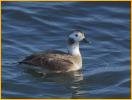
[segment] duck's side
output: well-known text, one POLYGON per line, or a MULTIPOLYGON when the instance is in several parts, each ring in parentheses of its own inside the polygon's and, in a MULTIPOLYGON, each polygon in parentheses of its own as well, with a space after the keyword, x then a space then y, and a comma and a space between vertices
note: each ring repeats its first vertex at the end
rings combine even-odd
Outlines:
POLYGON ((21 62, 22 63, 33 65, 49 69, 49 70, 59 72, 65 72, 79 70, 81 68, 82 64, 82 60, 81 56, 74 56, 64 52, 60 51, 53 51, 51 52, 45 52, 34 54, 28 57, 21 62))

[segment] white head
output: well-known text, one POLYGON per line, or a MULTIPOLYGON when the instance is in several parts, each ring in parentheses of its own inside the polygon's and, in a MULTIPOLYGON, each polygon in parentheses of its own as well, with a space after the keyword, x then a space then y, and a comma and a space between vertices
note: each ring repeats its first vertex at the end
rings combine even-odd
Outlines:
POLYGON ((80 55, 79 44, 79 42, 83 41, 86 42, 88 41, 85 39, 85 36, 83 32, 77 31, 72 32, 69 36, 68 43, 68 49, 70 54, 75 55, 80 55))
POLYGON ((84 33, 79 31, 75 31, 69 35, 69 39, 73 39, 74 42, 79 42, 83 40, 84 39, 85 39, 84 33))

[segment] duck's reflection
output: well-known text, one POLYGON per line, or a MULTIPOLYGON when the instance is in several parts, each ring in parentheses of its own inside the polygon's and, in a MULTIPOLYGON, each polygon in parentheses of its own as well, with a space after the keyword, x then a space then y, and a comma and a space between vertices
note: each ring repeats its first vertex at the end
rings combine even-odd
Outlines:
POLYGON ((72 83, 77 82, 83 80, 83 75, 81 70, 79 71, 70 72, 64 73, 55 73, 43 71, 38 70, 30 68, 27 68, 25 71, 31 75, 35 77, 40 77, 40 78, 45 80, 43 81, 47 81, 51 82, 49 81, 57 82, 68 83, 72 83))
POLYGON ((71 91, 71 98, 75 98, 80 92, 81 82, 82 82, 84 78, 83 77, 82 71, 81 70, 79 71, 64 73, 44 73, 39 71, 33 70, 35 69, 28 68, 26 71, 26 72, 35 77, 37 77, 41 78, 41 81, 44 82, 54 82, 62 85, 67 89, 71 91))

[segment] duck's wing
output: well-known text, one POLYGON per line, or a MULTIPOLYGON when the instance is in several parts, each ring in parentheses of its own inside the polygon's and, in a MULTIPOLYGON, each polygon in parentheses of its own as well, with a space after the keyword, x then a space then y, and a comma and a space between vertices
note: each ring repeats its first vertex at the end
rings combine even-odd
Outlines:
POLYGON ((48 51, 50 52, 45 52, 41 53, 43 52, 35 54, 34 54, 28 57, 21 62, 24 63, 33 65, 40 66, 47 68, 51 70, 57 71, 61 70, 59 71, 67 71, 69 70, 72 65, 73 67, 73 62, 69 59, 70 57, 71 56, 66 53, 61 51, 48 51))

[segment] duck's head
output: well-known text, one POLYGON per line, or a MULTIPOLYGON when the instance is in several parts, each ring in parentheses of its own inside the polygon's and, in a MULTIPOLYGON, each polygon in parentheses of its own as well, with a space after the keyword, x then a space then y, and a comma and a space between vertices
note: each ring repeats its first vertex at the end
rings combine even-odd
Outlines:
POLYGON ((78 43, 82 41, 83 42, 88 43, 88 41, 85 37, 85 34, 83 32, 79 31, 73 31, 69 36, 68 43, 71 44, 78 43))

